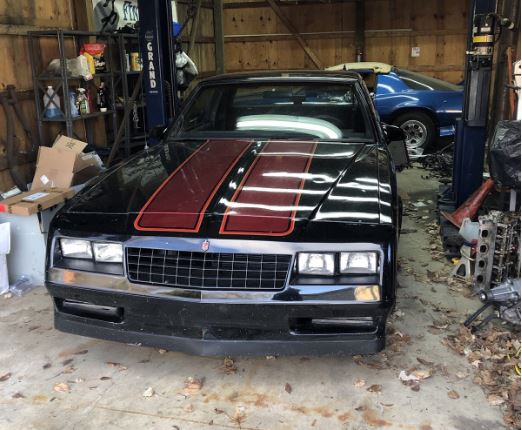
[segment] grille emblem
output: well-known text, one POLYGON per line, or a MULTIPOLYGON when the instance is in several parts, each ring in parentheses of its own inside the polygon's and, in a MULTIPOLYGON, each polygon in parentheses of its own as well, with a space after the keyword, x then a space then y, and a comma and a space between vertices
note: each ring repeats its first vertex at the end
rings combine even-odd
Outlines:
POLYGON ((207 252, 210 246, 210 242, 208 240, 204 240, 206 241, 203 241, 201 245, 201 249, 203 252, 207 252))

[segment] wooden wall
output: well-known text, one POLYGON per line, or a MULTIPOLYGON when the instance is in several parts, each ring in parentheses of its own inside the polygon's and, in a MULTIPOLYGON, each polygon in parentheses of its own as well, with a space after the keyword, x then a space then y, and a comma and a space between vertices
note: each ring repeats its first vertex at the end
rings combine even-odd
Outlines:
MULTIPOLYGON (((200 8, 199 23, 197 27, 195 43, 193 52, 189 53, 191 59, 195 62, 199 72, 204 76, 214 74, 216 69, 215 60, 214 27, 213 12, 212 8, 204 6, 209 4, 207 3, 200 8)), ((184 22, 187 12, 187 3, 178 3, 178 18, 180 22, 184 22)), ((185 51, 188 46, 188 39, 192 29, 192 19, 184 30, 182 39, 185 51)))
MULTIPOLYGON (((467 10, 468 0, 366 0, 365 45, 364 57, 366 61, 381 61, 421 72, 453 82, 459 82, 463 79, 466 44, 467 10), (420 47, 420 57, 411 57, 411 47, 420 47)), ((279 69, 307 69, 315 67, 301 47, 266 2, 225 0, 225 51, 227 71, 279 69)), ((326 67, 345 62, 355 62, 355 1, 348 0, 341 2, 319 2, 282 4, 281 9, 326 67)))
MULTIPOLYGON (((34 135, 36 136, 36 114, 27 39, 25 35, 28 31, 44 28, 73 28, 73 11, 69 0, 0 0, 0 50, 2 57, 0 64, 0 91, 4 92, 7 85, 15 85, 20 94, 21 107, 31 126, 34 135)), ((8 170, 5 155, 6 121, 4 111, 0 107, 0 191, 4 191, 12 187, 13 183, 8 170)), ((29 150, 29 144, 22 129, 16 120, 16 134, 23 152, 29 150)), ((34 165, 30 163, 23 163, 23 156, 21 168, 28 182, 32 179, 34 165)), ((58 129, 49 129, 49 140, 51 134, 57 134, 58 129)), ((51 48, 50 46, 44 46, 43 50, 51 48)))

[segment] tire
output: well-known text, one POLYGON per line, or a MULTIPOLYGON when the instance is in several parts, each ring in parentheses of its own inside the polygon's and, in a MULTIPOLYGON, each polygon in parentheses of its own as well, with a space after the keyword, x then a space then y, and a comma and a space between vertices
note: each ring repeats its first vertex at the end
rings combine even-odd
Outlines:
POLYGON ((399 115, 399 116, 393 120, 393 124, 403 129, 407 137, 405 142, 410 156, 414 158, 417 155, 422 155, 427 148, 434 142, 436 135, 436 127, 432 118, 426 113, 418 111, 410 111, 399 115))

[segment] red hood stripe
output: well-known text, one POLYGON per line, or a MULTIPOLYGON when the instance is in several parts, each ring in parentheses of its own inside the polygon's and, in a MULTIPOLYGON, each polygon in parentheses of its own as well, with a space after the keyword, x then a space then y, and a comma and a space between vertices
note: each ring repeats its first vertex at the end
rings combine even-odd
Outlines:
POLYGON ((199 231, 205 212, 214 196, 233 167, 250 146, 251 141, 240 140, 236 141, 224 140, 208 140, 192 153, 160 186, 149 199, 140 212, 134 223, 136 229, 142 231, 194 232, 199 231))
POLYGON ((304 176, 308 172, 317 144, 312 142, 269 141, 254 161, 233 196, 225 213, 220 230, 220 234, 277 236, 286 236, 294 231, 295 217, 305 180, 304 176))

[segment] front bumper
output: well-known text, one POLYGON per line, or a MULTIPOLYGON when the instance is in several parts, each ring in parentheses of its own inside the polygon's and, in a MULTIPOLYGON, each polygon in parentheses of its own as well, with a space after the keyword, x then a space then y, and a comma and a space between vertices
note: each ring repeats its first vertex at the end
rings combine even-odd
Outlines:
POLYGON ((183 297, 149 296, 125 291, 94 289, 86 287, 69 286, 47 281, 46 285, 55 304, 55 327, 59 330, 84 336, 144 345, 200 355, 210 355, 369 354, 379 352, 385 345, 385 323, 392 303, 362 303, 320 302, 316 300, 288 301, 242 300, 203 300, 183 297))

